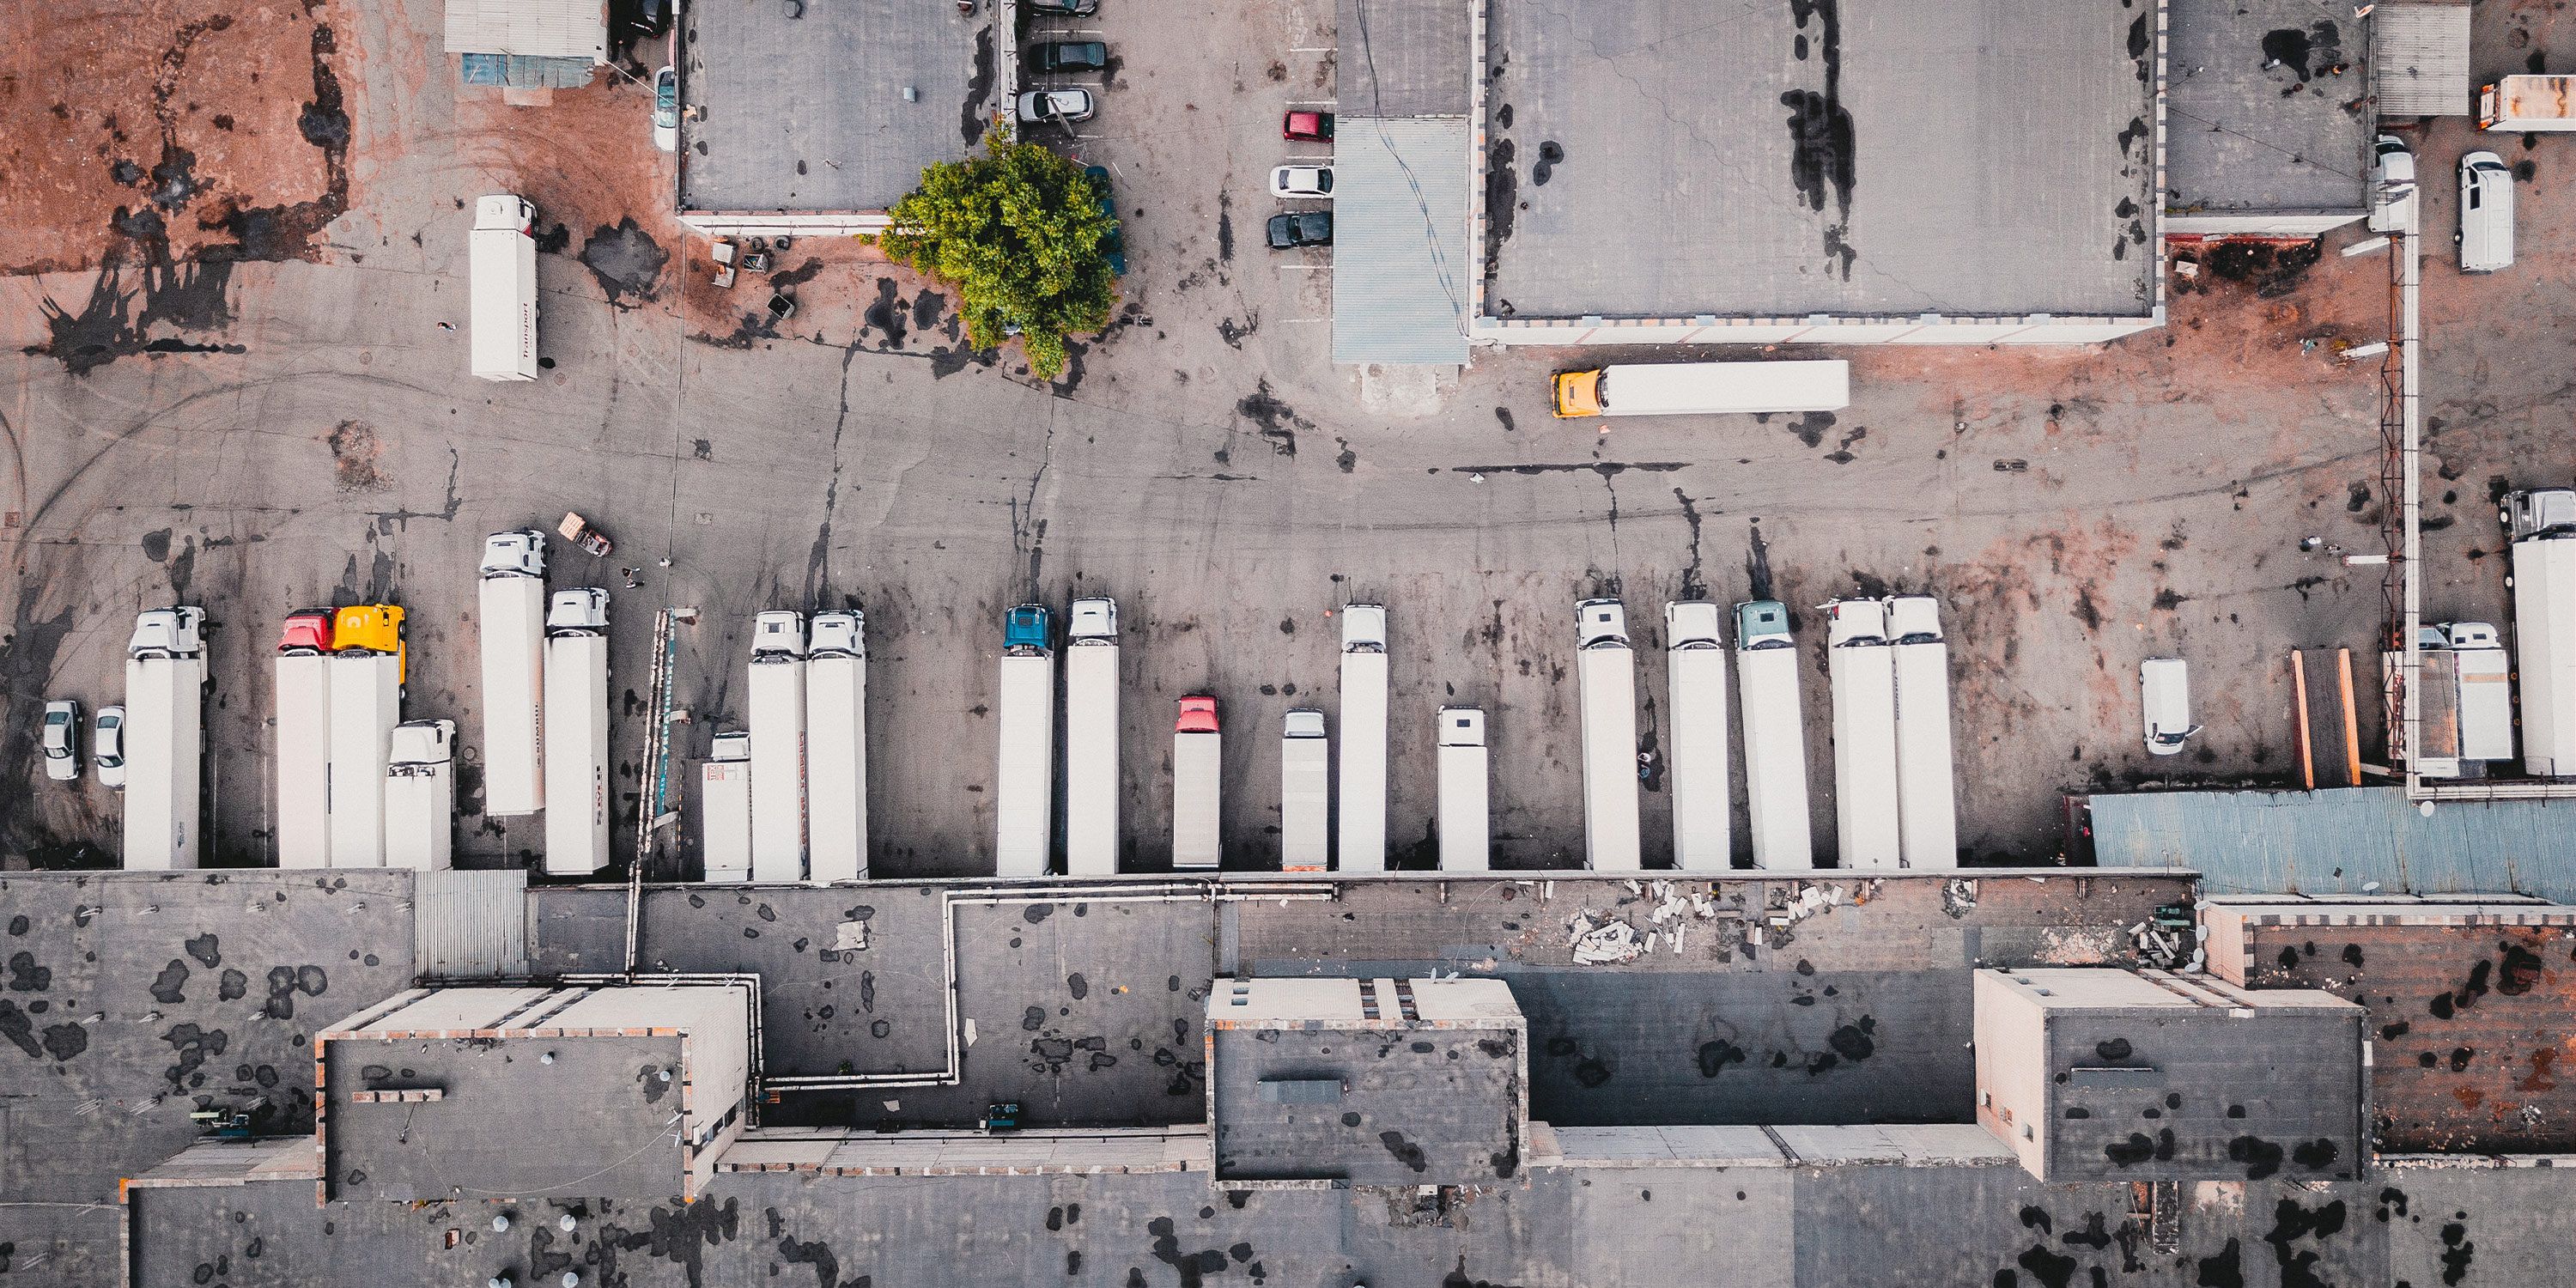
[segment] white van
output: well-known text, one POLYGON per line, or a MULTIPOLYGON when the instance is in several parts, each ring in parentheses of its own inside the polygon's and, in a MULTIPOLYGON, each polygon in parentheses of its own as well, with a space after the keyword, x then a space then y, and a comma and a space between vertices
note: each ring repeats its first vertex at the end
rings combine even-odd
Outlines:
POLYGON ((2175 658, 2153 658, 2143 661, 2140 669, 2145 745, 2153 755, 2164 756, 2180 753, 2185 740, 2202 727, 2191 723, 2186 662, 2175 658))
POLYGON ((2479 150, 2462 156, 2459 165, 2461 188, 2460 227, 2456 237, 2460 269, 2464 272, 2494 272, 2511 266, 2514 260, 2514 201, 2512 173, 2496 153, 2479 150))

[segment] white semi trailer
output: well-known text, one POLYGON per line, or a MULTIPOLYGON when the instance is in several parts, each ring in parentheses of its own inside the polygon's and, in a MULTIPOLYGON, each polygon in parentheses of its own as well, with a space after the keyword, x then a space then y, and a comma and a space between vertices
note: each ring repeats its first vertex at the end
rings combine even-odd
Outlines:
POLYGON ((1352 873, 1385 871, 1386 851, 1388 703, 1389 698, 1387 613, 1383 605, 1354 603, 1342 609, 1340 680, 1341 726, 1338 836, 1339 870, 1352 873))
POLYGON ((702 764, 699 802, 704 881, 741 884, 751 879, 751 789, 750 736, 747 732, 729 731, 715 735, 710 759, 702 764))
POLYGON ((199 867, 202 776, 202 712, 205 666, 201 629, 204 613, 200 607, 182 606, 142 612, 130 641, 126 670, 124 867, 128 870, 179 870, 199 867))
POLYGON ((532 381, 538 374, 536 343, 538 303, 533 225, 535 212, 533 205, 517 195, 499 194, 478 197, 469 243, 469 339, 471 375, 492 381, 532 381))
POLYGON ((1586 866, 1600 871, 1634 871, 1642 867, 1639 812, 1634 657, 1625 629, 1623 607, 1617 599, 1591 599, 1578 603, 1577 658, 1586 831, 1586 866))
POLYGON ((373 868, 385 865, 384 789, 393 730, 399 722, 402 659, 399 654, 357 651, 336 653, 327 659, 330 678, 330 864, 335 868, 373 868))
POLYGON ((1722 610, 1714 602, 1684 601, 1666 605, 1669 764, 1667 777, 1672 797, 1675 867, 1687 871, 1723 871, 1731 868, 1732 846, 1726 656, 1721 638, 1722 610))
POLYGON ((1007 613, 998 687, 998 762, 996 780, 996 876, 1035 877, 1047 875, 1051 864, 1055 695, 1051 615, 1043 605, 1022 604, 1007 613))
POLYGON ((1898 801, 1902 860, 1909 869, 1945 869, 1957 866, 1955 774, 1947 648, 1939 620, 1939 601, 1927 596, 1900 596, 1887 599, 1889 650, 1893 658, 1898 801))
POLYGON ((1737 689, 1743 732, 1751 852, 1757 868, 1779 870, 1808 869, 1814 864, 1806 774, 1804 733, 1800 715, 1798 659, 1785 605, 1763 599, 1735 606, 1737 689))
POLYGON ((1071 606, 1065 667, 1065 844, 1068 876, 1114 876, 1120 864, 1119 678, 1120 650, 1115 601, 1104 596, 1075 600, 1071 606))
POLYGON ((1901 839, 1898 795, 1893 658, 1887 637, 1885 605, 1879 599, 1834 601, 1821 606, 1828 620, 1828 665, 1832 696, 1838 845, 1842 868, 1895 868, 1901 861, 1901 839))
POLYGON ((403 722, 393 730, 384 792, 386 816, 386 866, 425 871, 448 870, 452 865, 454 808, 453 749, 455 722, 443 720, 403 722))
POLYGON ((764 883, 800 882, 807 878, 806 832, 807 670, 804 617, 799 612, 776 610, 757 614, 748 673, 749 732, 751 736, 753 880, 764 883))
POLYGON ((863 614, 849 610, 819 612, 812 618, 806 674, 807 721, 806 792, 809 879, 818 883, 862 880, 867 876, 868 834, 866 755, 866 663, 863 614))
POLYGON ((2455 657, 2459 690, 2457 703, 2460 757, 2464 760, 2486 762, 2511 760, 2515 753, 2510 684, 2511 663, 2500 634, 2492 624, 2481 622, 2446 623, 2440 628, 2455 657))
POLYGON ((2519 678, 2523 758, 2526 771, 2535 776, 2576 776, 2576 490, 2549 489, 2510 493, 2505 499, 2504 517, 2511 537, 2514 629, 2519 678))
POLYGON ((1217 869, 1222 859, 1221 820, 1222 739, 1216 698, 1196 694, 1180 699, 1173 744, 1173 785, 1172 866, 1177 870, 1217 869))
POLYGON ((1281 870, 1295 872, 1324 872, 1329 866, 1330 755, 1325 717, 1321 710, 1299 709, 1286 713, 1282 743, 1281 870))
MULTIPOLYGON (((330 867, 330 713, 331 659, 308 638, 283 644, 274 662, 276 811, 271 827, 279 868, 314 869, 330 867)), ((300 612, 290 617, 290 640, 295 622, 304 623, 326 641, 332 613, 328 608, 300 612)))
POLYGON ((492 534, 486 538, 480 570, 480 663, 483 709, 482 765, 484 814, 507 817, 533 814, 543 807, 542 710, 546 599, 544 578, 546 566, 545 533, 533 528, 492 534))
POLYGON ((545 840, 544 869, 549 876, 580 876, 600 871, 609 862, 608 772, 608 592, 597 587, 555 591, 548 612, 543 681, 544 714, 545 840))
POLYGON ((1475 707, 1443 707, 1438 714, 1437 745, 1439 866, 1441 871, 1480 872, 1490 868, 1489 770, 1485 712, 1475 707))

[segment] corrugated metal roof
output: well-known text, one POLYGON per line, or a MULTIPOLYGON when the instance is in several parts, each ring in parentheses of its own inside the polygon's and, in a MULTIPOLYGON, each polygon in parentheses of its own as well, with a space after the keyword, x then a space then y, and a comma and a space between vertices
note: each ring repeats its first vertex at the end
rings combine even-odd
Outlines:
POLYGON ((422 976, 445 979, 523 976, 528 972, 527 947, 526 873, 521 870, 491 871, 452 870, 419 873, 414 884, 415 966, 422 976))
POLYGON ((449 54, 489 53, 552 57, 586 57, 596 62, 606 62, 608 10, 605 0, 446 0, 443 48, 449 54))
POLYGON ((2471 109, 2470 14, 2467 4, 2379 4, 2370 16, 2372 34, 2371 65, 2379 115, 2388 117, 2468 115, 2471 109))
POLYGON ((2379 894, 2525 891, 2565 902, 2576 897, 2576 868, 2566 858, 2576 847, 2576 804, 2521 801, 2437 804, 2428 816, 2393 786, 2302 792, 2248 791, 2093 795, 2090 800, 2096 861, 2100 866, 2183 866, 2200 870, 2209 893, 2361 894, 2374 882, 2379 894))
POLYGON ((460 84, 514 88, 580 89, 590 82, 599 65, 586 56, 566 57, 539 57, 519 55, 468 53, 460 56, 460 84))
POLYGON ((1481 62, 1472 44, 1473 6, 1460 0, 1338 0, 1336 7, 1338 99, 1350 113, 1380 117, 1463 116, 1471 110, 1472 81, 1481 62))
POLYGON ((1470 287, 1466 241, 1469 219, 1469 125, 1463 118, 1345 118, 1338 125, 1334 164, 1333 362, 1463 365, 1468 351, 1464 315, 1470 287))

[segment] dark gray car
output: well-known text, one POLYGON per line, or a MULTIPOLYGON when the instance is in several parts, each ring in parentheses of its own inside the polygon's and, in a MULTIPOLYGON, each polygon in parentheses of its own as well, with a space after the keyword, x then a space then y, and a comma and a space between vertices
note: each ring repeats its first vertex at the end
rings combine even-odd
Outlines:
POLYGON ((1048 42, 1036 46, 1030 57, 1030 64, 1035 71, 1046 73, 1080 70, 1098 70, 1105 67, 1107 60, 1106 44, 1101 42, 1048 42))
POLYGON ((1332 244, 1332 216, 1327 212, 1301 212, 1274 216, 1268 222, 1266 231, 1269 246, 1274 249, 1286 249, 1309 246, 1327 246, 1332 244))

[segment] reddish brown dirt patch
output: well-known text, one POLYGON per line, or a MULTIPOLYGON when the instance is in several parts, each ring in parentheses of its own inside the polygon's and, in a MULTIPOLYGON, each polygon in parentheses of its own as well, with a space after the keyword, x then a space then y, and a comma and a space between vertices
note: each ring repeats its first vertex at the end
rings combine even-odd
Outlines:
POLYGON ((328 0, 241 6, 161 0, 23 5, 0 64, 0 225, 13 231, 0 273, 80 270, 123 262, 277 259, 310 254, 311 236, 346 208, 348 117, 339 79, 344 60, 328 0))

